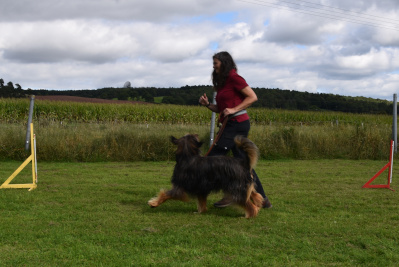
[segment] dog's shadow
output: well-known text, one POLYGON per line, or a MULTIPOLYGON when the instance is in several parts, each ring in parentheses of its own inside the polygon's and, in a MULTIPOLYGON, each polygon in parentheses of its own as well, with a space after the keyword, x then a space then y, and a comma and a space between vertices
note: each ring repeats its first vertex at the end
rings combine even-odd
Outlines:
POLYGON ((125 190, 123 194, 129 195, 133 195, 137 197, 133 198, 125 199, 119 201, 120 204, 125 206, 140 207, 139 209, 144 214, 154 214, 161 213, 166 215, 170 215, 177 214, 175 215, 188 214, 200 216, 210 216, 225 217, 236 218, 244 216, 244 211, 238 207, 234 206, 223 208, 218 208, 214 207, 212 203, 218 200, 223 195, 215 195, 208 199, 207 211, 202 213, 198 213, 197 208, 197 203, 195 199, 191 199, 187 202, 175 201, 168 201, 164 203, 158 207, 154 208, 149 206, 147 202, 150 198, 145 192, 135 191, 129 190, 125 190), (149 198, 146 200, 144 199, 149 198))
POLYGON ((143 207, 142 212, 148 214, 155 214, 160 213, 172 215, 175 214, 189 214, 199 216, 208 216, 227 217, 236 218, 245 216, 244 211, 239 208, 240 207, 233 206, 222 208, 217 208, 210 204, 207 205, 208 209, 206 212, 200 213, 197 211, 197 207, 195 201, 190 201, 186 203, 177 203, 172 201, 169 203, 165 203, 158 207, 154 208, 150 207, 146 202, 146 207, 143 207))

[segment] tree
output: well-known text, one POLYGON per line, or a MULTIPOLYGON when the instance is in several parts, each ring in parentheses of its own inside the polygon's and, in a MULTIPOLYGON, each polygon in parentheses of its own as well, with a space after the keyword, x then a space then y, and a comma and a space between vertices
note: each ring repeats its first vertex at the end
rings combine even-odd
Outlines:
POLYGON ((15 84, 16 88, 17 89, 13 91, 17 91, 15 93, 15 97, 20 98, 24 96, 24 93, 20 84, 15 84))
POLYGON ((1 77, 0 79, 0 87, 1 89, 4 85, 4 81, 1 77))
POLYGON ((147 90, 145 90, 141 96, 141 97, 145 99, 146 102, 154 102, 154 98, 152 94, 147 90))
POLYGON ((14 86, 12 82, 10 80, 7 84, 8 87, 12 89, 14 89, 14 86))

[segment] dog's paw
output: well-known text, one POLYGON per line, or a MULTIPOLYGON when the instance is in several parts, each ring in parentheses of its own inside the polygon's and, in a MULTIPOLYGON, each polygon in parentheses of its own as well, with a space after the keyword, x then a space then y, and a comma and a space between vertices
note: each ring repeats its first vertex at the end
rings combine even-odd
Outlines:
POLYGON ((154 208, 158 206, 158 202, 156 197, 154 198, 153 198, 148 201, 148 205, 152 208, 154 208))

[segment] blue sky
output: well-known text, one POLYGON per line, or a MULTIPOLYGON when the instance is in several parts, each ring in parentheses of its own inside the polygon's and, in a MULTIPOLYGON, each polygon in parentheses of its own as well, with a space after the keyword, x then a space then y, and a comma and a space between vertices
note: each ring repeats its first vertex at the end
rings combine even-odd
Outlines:
POLYGON ((133 86, 178 87, 188 85, 210 85, 210 74, 212 70, 212 54, 222 50, 229 51, 235 59, 240 73, 252 87, 278 88, 316 93, 320 92, 344 95, 370 97, 390 100, 399 88, 399 2, 395 0, 376 1, 316 0, 294 1, 304 7, 299 11, 286 3, 290 1, 264 0, 227 0, 223 1, 205 0, 174 0, 153 2, 146 0, 92 1, 60 0, 55 3, 49 0, 33 1, 2 0, 0 6, 0 78, 20 84, 23 88, 68 89, 95 89, 109 86, 120 87, 128 80, 133 86), (322 12, 334 15, 335 19, 327 18, 322 12), (305 8, 313 2, 318 9, 305 8))
POLYGON ((215 19, 221 22, 226 23, 234 23, 235 21, 238 16, 239 12, 237 11, 232 11, 234 12, 219 13, 214 16, 215 19))

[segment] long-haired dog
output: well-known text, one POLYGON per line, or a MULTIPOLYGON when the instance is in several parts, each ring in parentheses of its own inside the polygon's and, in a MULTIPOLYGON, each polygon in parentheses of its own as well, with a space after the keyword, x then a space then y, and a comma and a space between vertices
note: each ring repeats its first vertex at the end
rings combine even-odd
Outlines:
POLYGON ((171 141, 177 146, 176 155, 176 163, 171 181, 173 186, 171 190, 161 190, 157 197, 151 199, 147 203, 152 207, 157 207, 169 199, 188 201, 190 195, 198 198, 198 212, 201 213, 207 210, 206 204, 208 195, 212 192, 222 191, 232 199, 234 203, 245 209, 245 218, 256 217, 262 205, 263 198, 260 194, 256 192, 252 174, 252 169, 256 164, 258 157, 258 150, 255 144, 245 137, 238 136, 234 139, 236 146, 245 153, 244 159, 224 156, 218 156, 204 157, 200 155, 200 148, 202 144, 197 135, 187 135, 178 139, 172 136, 171 141))

